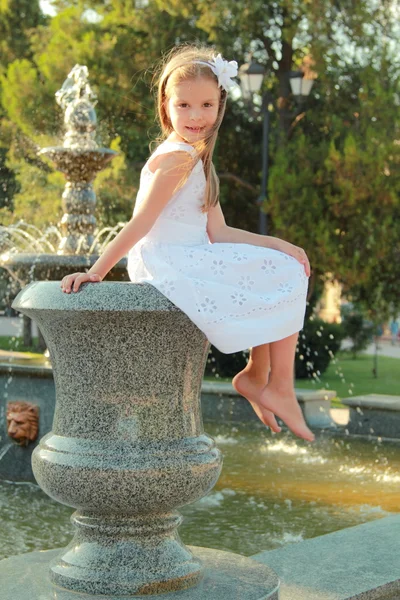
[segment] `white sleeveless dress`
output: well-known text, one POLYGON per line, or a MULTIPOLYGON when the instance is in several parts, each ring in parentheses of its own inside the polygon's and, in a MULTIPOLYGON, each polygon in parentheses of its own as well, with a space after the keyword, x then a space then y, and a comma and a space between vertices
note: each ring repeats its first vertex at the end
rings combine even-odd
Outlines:
MULTIPOLYGON (((202 162, 198 161, 187 181, 171 198, 162 211, 151 230, 128 253, 128 274, 132 282, 147 282, 155 287, 186 314, 204 333, 210 342, 220 351, 228 354, 284 338, 303 328, 308 280, 303 266, 293 257, 272 249, 241 243, 210 243, 207 233, 207 213, 201 212, 206 182, 202 162)), ((186 151, 195 156, 195 150, 190 144, 164 141, 151 156, 176 151, 186 151)), ((153 176, 148 167, 149 158, 141 173, 139 189, 133 214, 138 209, 153 176)))

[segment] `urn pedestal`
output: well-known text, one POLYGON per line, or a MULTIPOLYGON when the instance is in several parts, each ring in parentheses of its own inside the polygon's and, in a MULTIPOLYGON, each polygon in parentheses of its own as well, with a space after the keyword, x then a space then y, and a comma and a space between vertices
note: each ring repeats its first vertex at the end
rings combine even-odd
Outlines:
MULTIPOLYGON (((76 509, 71 518, 76 530, 70 545, 58 552, 52 551, 48 574, 52 585, 73 593, 141 596, 181 591, 197 585, 205 577, 202 560, 180 540, 177 529, 182 519, 176 508, 201 498, 210 491, 218 479, 222 466, 222 459, 213 439, 204 433, 200 402, 200 390, 209 344, 205 336, 184 314, 153 287, 147 284, 106 282, 82 285, 78 293, 64 294, 58 282, 31 283, 22 290, 13 303, 14 308, 36 321, 45 338, 54 372, 56 403, 52 431, 44 436, 32 454, 32 466, 36 480, 45 493, 61 503, 76 509)), ((256 569, 256 577, 271 578, 259 598, 277 598, 277 579, 256 569)), ((237 560, 253 562, 231 553, 232 568, 237 560)), ((217 556, 225 553, 207 550, 208 563, 213 552, 217 556)))

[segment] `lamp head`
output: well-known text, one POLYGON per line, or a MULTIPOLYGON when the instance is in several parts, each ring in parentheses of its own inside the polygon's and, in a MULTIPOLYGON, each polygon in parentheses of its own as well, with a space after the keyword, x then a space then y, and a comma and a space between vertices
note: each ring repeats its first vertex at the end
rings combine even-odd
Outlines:
POLYGON ((265 73, 265 69, 263 65, 261 65, 254 61, 243 64, 239 69, 238 76, 240 80, 240 84, 243 97, 247 100, 251 98, 253 94, 260 91, 261 89, 265 73))

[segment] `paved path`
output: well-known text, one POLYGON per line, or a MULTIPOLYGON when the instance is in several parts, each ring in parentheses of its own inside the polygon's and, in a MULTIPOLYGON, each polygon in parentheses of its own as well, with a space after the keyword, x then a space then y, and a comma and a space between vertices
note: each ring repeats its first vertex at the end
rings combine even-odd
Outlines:
MULTIPOLYGON (((395 358, 400 358, 400 343, 398 342, 393 346, 389 340, 380 340, 378 346, 378 355, 383 356, 395 358)), ((371 355, 375 354, 375 344, 370 344, 367 349, 362 352, 371 355)), ((346 340, 344 340, 341 347, 344 349, 350 347, 351 343, 346 340)))
MULTIPOLYGON (((23 333, 23 321, 22 317, 10 317, 0 316, 0 336, 11 336, 22 337, 23 333)), ((35 323, 33 323, 33 329, 32 327, 33 336, 37 336, 37 328, 35 323)))

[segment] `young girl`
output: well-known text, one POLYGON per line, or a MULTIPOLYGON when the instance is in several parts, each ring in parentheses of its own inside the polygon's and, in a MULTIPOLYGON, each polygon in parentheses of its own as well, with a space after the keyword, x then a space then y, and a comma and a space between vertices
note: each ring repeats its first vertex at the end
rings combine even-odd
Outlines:
POLYGON ((132 282, 149 282, 190 317, 221 352, 232 353, 251 347, 248 364, 232 381, 234 388, 249 401, 260 420, 276 432, 281 431, 274 416, 281 418, 297 436, 312 441, 315 437, 306 424, 294 392, 293 369, 298 332, 303 326, 310 266, 304 250, 280 239, 252 233, 226 225, 219 201, 219 183, 212 160, 215 143, 225 110, 228 89, 234 84, 231 78, 237 74, 237 62, 224 60, 207 47, 186 46, 174 48, 160 72, 158 82, 158 114, 164 140, 150 157, 141 172, 140 185, 132 218, 118 234, 87 273, 74 273, 63 278, 61 285, 64 292, 78 291, 80 284, 86 281, 100 282, 112 267, 128 253, 128 273, 132 282))

